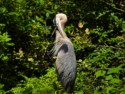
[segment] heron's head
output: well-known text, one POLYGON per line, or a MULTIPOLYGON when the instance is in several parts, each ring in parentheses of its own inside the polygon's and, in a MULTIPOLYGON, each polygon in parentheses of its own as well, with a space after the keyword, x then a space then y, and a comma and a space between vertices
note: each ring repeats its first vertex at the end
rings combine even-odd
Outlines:
POLYGON ((59 14, 56 14, 55 18, 53 20, 54 25, 58 26, 59 22, 62 26, 63 25, 67 22, 67 16, 66 15, 62 13, 57 13, 59 14))
POLYGON ((57 13, 59 14, 56 14, 55 18, 53 20, 54 26, 55 24, 58 30, 56 31, 59 31, 60 35, 64 38, 66 36, 63 30, 64 28, 64 26, 67 20, 67 16, 66 15, 62 13, 57 13))

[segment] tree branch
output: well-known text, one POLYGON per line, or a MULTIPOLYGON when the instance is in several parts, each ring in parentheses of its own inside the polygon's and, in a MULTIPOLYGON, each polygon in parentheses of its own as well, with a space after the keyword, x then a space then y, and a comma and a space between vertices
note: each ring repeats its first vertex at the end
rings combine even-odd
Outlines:
POLYGON ((111 6, 112 4, 104 2, 102 2, 114 9, 121 12, 125 13, 125 10, 118 8, 114 6, 115 7, 111 6))

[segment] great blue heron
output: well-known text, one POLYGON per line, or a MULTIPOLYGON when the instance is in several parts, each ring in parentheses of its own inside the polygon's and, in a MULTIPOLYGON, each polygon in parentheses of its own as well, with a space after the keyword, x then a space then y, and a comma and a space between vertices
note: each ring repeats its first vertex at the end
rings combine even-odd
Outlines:
POLYGON ((62 30, 64 30, 64 26, 67 21, 67 16, 65 14, 61 13, 60 13, 58 14, 57 14, 53 20, 53 22, 56 26, 57 27, 56 32, 56 36, 55 43, 53 48, 54 54, 55 57, 56 55, 55 67, 56 65, 56 71, 58 76, 58 80, 61 81, 63 87, 65 88, 66 92, 71 93, 69 94, 73 93, 73 90, 76 77, 76 58, 72 42, 70 40, 67 36, 65 32, 62 30))

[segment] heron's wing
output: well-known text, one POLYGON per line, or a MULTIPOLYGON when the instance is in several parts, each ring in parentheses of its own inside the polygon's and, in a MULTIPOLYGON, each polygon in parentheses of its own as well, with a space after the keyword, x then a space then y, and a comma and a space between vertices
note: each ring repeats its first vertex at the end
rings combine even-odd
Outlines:
POLYGON ((70 88, 72 89, 73 87, 76 75, 76 57, 74 52, 74 48, 73 48, 72 44, 68 43, 65 42, 65 44, 64 42, 58 50, 57 57, 55 64, 56 62, 56 68, 58 76, 58 78, 62 83, 65 88, 65 89, 70 88))

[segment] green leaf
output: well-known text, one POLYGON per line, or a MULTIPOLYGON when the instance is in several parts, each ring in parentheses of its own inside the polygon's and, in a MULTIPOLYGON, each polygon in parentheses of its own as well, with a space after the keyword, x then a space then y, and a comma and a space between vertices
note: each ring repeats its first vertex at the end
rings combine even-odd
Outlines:
POLYGON ((46 17, 50 17, 48 16, 50 15, 47 11, 46 16, 46 17))
POLYGON ((106 94, 112 94, 109 92, 113 92, 115 90, 114 86, 110 86, 106 87, 106 94))
POLYGON ((118 83, 117 84, 121 82, 121 80, 117 78, 113 78, 110 82, 112 84, 118 83))
POLYGON ((40 4, 43 5, 44 5, 44 0, 39 0, 40 4))
POLYGON ((83 91, 78 91, 77 94, 83 94, 83 91))
MULTIPOLYGON (((0 22, 0 31, 4 29, 6 25, 5 24, 1 24, 0 22)), ((1 31, 0 33, 1 35, 1 31)))
POLYGON ((120 72, 121 68, 119 67, 115 67, 117 68, 110 68, 107 73, 107 74, 118 73, 120 72))
POLYGON ((123 91, 119 94, 125 94, 125 91, 123 91))
POLYGON ((4 7, 0 7, 0 14, 6 12, 6 8, 4 7))
POLYGON ((104 76, 106 72, 107 71, 102 70, 98 70, 95 74, 95 75, 97 78, 101 76, 104 76))
POLYGON ((105 77, 106 80, 110 80, 113 79, 112 75, 109 75, 105 77))
POLYGON ((122 26, 122 32, 125 32, 125 21, 123 21, 122 26))
POLYGON ((17 12, 10 12, 9 15, 15 16, 19 16, 20 14, 17 12))
POLYGON ((36 23, 36 21, 34 20, 31 21, 34 23, 36 23))
POLYGON ((5 55, 2 59, 3 61, 7 61, 9 58, 6 56, 5 55))

